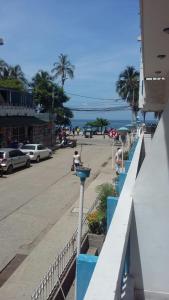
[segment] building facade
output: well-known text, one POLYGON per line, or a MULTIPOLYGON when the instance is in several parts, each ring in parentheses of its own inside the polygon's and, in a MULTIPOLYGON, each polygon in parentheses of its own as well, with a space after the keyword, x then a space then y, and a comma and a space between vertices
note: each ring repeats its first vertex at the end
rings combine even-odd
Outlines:
POLYGON ((42 143, 46 145, 51 145, 54 140, 52 133, 51 123, 43 120, 39 119, 35 111, 34 106, 32 95, 29 93, 16 91, 12 89, 0 88, 0 146, 3 147, 10 146, 14 142, 24 142, 28 141, 31 143, 42 143))

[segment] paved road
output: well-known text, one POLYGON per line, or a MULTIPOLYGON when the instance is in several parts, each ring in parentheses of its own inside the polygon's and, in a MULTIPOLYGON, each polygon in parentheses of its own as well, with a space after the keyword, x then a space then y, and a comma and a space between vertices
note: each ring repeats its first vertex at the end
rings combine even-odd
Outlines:
MULTIPOLYGON (((2 270, 11 259, 18 253, 27 254, 33 249, 57 221, 61 218, 64 213, 77 199, 79 195, 79 181, 77 177, 73 175, 70 171, 74 149, 67 148, 56 151, 52 159, 44 161, 38 164, 34 164, 30 169, 21 170, 0 180, 0 245, 0 270, 2 270)), ((109 139, 104 140, 101 136, 91 139, 79 138, 79 142, 87 145, 78 146, 78 150, 81 151, 82 161, 92 169, 90 180, 88 180, 88 185, 99 173, 101 168, 111 155, 111 149, 109 139)))

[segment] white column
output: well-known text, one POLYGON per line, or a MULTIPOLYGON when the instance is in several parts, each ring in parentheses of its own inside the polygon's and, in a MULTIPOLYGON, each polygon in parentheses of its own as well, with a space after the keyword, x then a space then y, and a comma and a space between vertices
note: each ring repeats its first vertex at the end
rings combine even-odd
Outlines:
POLYGON ((84 192, 84 182, 86 182, 82 180, 80 186, 80 192, 79 207, 79 211, 78 224, 78 228, 77 243, 77 257, 80 253, 81 245, 81 240, 82 228, 83 212, 83 208, 84 192))

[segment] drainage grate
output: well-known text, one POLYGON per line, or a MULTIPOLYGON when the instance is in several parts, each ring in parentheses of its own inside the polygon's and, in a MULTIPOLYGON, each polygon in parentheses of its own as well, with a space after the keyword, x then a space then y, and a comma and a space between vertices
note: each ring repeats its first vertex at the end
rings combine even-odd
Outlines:
POLYGON ((0 273, 0 287, 5 283, 14 272, 19 266, 27 256, 27 255, 20 254, 16 254, 16 255, 6 266, 0 273))

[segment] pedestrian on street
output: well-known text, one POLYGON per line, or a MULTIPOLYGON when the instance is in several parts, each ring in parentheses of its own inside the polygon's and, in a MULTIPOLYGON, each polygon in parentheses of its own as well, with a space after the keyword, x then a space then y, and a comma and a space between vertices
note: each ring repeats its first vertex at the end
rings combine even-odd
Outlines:
POLYGON ((119 175, 121 170, 122 164, 122 149, 121 148, 117 148, 117 150, 115 154, 115 166, 116 174, 119 175))
POLYGON ((75 151, 73 157, 73 163, 75 171, 77 170, 75 169, 81 165, 81 158, 79 153, 77 152, 79 151, 75 151))

